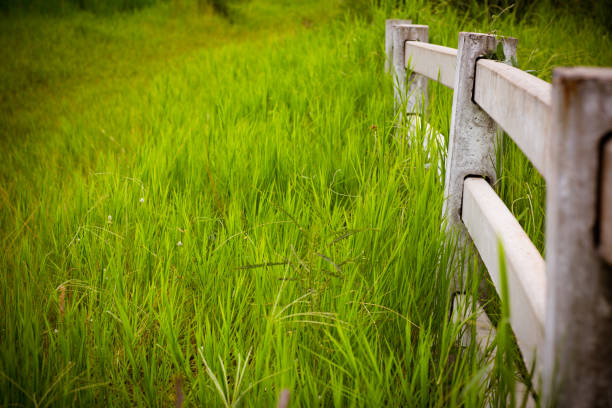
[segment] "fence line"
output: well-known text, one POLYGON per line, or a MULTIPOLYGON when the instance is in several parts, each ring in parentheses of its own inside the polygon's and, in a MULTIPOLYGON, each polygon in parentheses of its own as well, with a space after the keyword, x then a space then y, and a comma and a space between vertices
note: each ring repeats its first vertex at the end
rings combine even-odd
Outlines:
POLYGON ((454 90, 445 181, 444 215, 450 230, 458 230, 465 243, 473 241, 496 287, 500 292, 498 238, 502 243, 507 265, 512 327, 527 367, 535 366, 534 382, 538 387, 545 406, 556 403, 560 407, 612 406, 612 68, 559 68, 554 71, 552 85, 512 66, 516 59, 516 39, 477 33, 459 33, 458 50, 428 43, 428 27, 389 20, 386 25, 387 51, 395 81, 396 107, 402 106, 399 101, 408 100, 407 111, 399 112, 400 117, 422 113, 427 103, 427 79, 435 80, 454 90), (498 125, 511 137, 547 182, 546 226, 546 262, 491 186, 495 183, 496 132, 498 125), (406 78, 406 68, 411 70, 411 78, 406 78))

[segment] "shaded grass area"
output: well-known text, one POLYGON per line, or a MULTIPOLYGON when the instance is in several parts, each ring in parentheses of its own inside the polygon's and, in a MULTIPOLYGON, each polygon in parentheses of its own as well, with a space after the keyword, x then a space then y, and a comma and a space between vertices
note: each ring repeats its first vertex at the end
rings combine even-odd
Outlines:
MULTIPOLYGON (((4 160, 0 169, 0 269, 0 396, 4 405, 171 405, 180 393, 188 404, 210 406, 273 406, 281 388, 291 388, 294 405, 482 406, 487 398, 502 405, 511 389, 514 356, 506 330, 502 330, 498 362, 484 362, 473 348, 458 349, 455 341, 463 326, 447 322, 450 298, 446 268, 457 260, 440 227, 443 189, 435 164, 444 151, 422 149, 423 129, 413 134, 410 149, 402 129, 394 128, 391 80, 382 74, 384 17, 393 17, 391 9, 373 8, 368 19, 348 15, 346 6, 313 1, 296 8, 288 2, 251 1, 235 9, 236 25, 191 3, 161 3, 133 14, 98 17, 80 13, 64 18, 24 16, 4 20, 0 41, 14 48, 2 70, 2 114, 0 124, 4 160), (494 364, 494 374, 487 386, 484 366, 494 364)), ((418 2, 405 5, 397 14, 430 26, 430 42, 455 46, 458 30, 497 31, 520 38, 518 63, 547 79, 552 65, 570 63, 608 63, 610 54, 594 51, 610 43, 596 28, 578 33, 586 46, 569 41, 580 25, 568 17, 553 19, 543 11, 518 25, 509 16, 463 18, 450 9, 418 2), (558 42, 540 34, 546 29, 558 42)), ((525 202, 538 202, 543 186, 532 169, 508 147, 499 189, 541 249, 541 221, 525 202)), ((448 136, 451 96, 449 91, 432 85, 430 123, 448 136)))
MULTIPOLYGON (((180 4, 183 0, 0 0, 0 12, 7 14, 32 13, 57 16, 65 16, 80 11, 84 11, 100 15, 107 15, 115 13, 135 11, 158 4, 161 2, 171 2, 175 4, 180 4)), ((196 0, 195 3, 200 9, 207 8, 212 8, 217 12, 227 17, 228 16, 232 5, 236 1, 228 0, 196 0)))
POLYGON ((3 139, 21 138, 35 128, 58 126, 58 116, 70 116, 76 114, 102 95, 117 93, 128 87, 142 87, 170 62, 195 50, 223 43, 225 21, 211 13, 199 13, 195 8, 184 10, 163 4, 154 9, 146 9, 136 13, 102 18, 86 13, 73 14, 67 17, 57 17, 24 15, 3 17, 0 32, 1 51, 3 60, 1 88, 2 102, 2 127, 3 139), (40 99, 53 102, 40 104, 40 99))
POLYGON ((85 12, 58 16, 31 14, 0 15, 0 57, 3 62, 0 66, 0 144, 8 140, 11 144, 41 130, 57 127, 61 118, 80 114, 83 107, 123 92, 125 88, 142 88, 169 65, 181 63, 181 59, 204 48, 218 47, 228 43, 250 41, 294 32, 308 26, 320 24, 334 16, 334 8, 327 10, 329 5, 318 2, 306 2, 302 9, 296 9, 288 2, 275 2, 269 5, 258 2, 239 3, 232 10, 232 17, 241 20, 240 24, 231 23, 227 18, 216 13, 212 6, 182 0, 170 2, 160 2, 157 6, 132 13, 115 14, 104 17, 85 12), (286 25, 287 17, 291 23, 286 25))

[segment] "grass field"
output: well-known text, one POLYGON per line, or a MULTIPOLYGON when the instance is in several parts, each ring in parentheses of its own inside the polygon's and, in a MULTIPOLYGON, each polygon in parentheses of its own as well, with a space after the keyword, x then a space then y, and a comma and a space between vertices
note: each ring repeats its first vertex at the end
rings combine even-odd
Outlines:
MULTIPOLYGON (((458 31, 494 32, 519 38, 518 65, 549 81, 552 67, 559 65, 612 65, 610 33, 584 20, 541 6, 517 22, 511 11, 480 10, 475 6, 467 13, 422 1, 409 2, 400 8, 311 0, 298 3, 257 0, 233 4, 227 17, 207 3, 174 0, 129 12, 94 14, 80 10, 60 15, 17 13, 0 16, 0 280, 0 404, 7 406, 118 405, 172 406, 178 399, 195 406, 274 406, 280 389, 290 388, 293 406, 483 406, 487 400, 502 407, 513 387, 516 358, 501 321, 497 361, 484 362, 474 348, 457 348, 456 339, 463 326, 448 323, 450 293, 446 267, 458 258, 440 228, 443 186, 434 163, 446 152, 421 148, 422 131, 407 138, 395 136, 391 79, 384 74, 384 18, 403 17, 430 26, 430 42, 456 47, 458 31), (490 379, 485 376, 487 363, 494 367, 490 379)), ((542 251, 544 181, 507 140, 498 191, 542 251)), ((429 122, 447 136, 450 123, 451 92, 431 85, 429 122)))

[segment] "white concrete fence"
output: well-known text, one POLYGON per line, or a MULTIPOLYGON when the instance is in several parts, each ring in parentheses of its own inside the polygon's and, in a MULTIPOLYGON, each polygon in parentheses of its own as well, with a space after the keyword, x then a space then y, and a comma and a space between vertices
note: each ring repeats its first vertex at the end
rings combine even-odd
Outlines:
POLYGON ((612 407, 612 68, 558 68, 554 70, 552 85, 508 64, 516 58, 517 39, 476 33, 459 33, 458 49, 428 44, 428 26, 411 24, 406 20, 388 20, 386 26, 387 69, 394 75, 396 106, 408 106, 398 116, 417 115, 425 111, 428 80, 434 80, 454 90, 446 170, 444 215, 449 227, 474 244, 496 287, 500 293, 499 241, 504 249, 510 298, 510 321, 526 366, 535 368, 534 379, 543 406, 576 407, 612 407), (540 254, 514 217, 492 188, 496 181, 496 135, 498 126, 510 136, 546 181, 546 261, 540 254), (489 59, 501 43, 506 63, 489 59))

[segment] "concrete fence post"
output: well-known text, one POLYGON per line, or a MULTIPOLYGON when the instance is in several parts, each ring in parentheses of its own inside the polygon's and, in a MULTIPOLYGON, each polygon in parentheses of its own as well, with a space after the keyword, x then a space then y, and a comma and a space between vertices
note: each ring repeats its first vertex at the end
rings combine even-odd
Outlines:
POLYGON ((391 66, 392 68, 393 54, 393 33, 392 29, 393 25, 408 25, 412 23, 412 20, 392 19, 386 19, 385 22, 385 72, 392 73, 391 66))
MULTIPOLYGON (((428 26, 422 25, 418 25, 394 24, 392 28, 393 60, 394 90, 396 110, 406 103, 406 112, 411 113, 420 111, 423 107, 421 105, 426 103, 425 97, 420 98, 427 95, 427 78, 418 74, 411 74, 407 81, 406 75, 405 46, 406 41, 415 41, 428 42, 428 26)), ((399 118, 400 123, 404 120, 405 112, 400 112, 399 118)))
POLYGON ((598 248, 600 255, 604 258, 607 263, 612 265, 612 131, 606 135, 602 143, 600 159, 600 170, 599 201, 598 205, 599 213, 599 235, 598 248))
POLYGON ((604 162, 610 141, 606 136, 612 129, 612 69, 594 68, 558 68, 553 72, 552 129, 547 171, 546 228, 547 305, 543 364, 544 406, 555 405, 561 407, 612 407, 612 266, 606 262, 600 248, 598 235, 602 227, 609 231, 610 225, 602 226, 600 216, 602 205, 609 209, 612 202, 600 203, 601 180, 609 178, 612 174, 601 175, 602 171, 610 172, 612 168, 604 162))
POLYGON ((472 100, 477 60, 481 57, 495 50, 499 42, 502 42, 504 52, 507 61, 516 56, 517 39, 511 38, 504 38, 500 39, 493 35, 464 32, 460 32, 459 37, 451 122, 445 179, 445 201, 443 207, 443 214, 446 220, 449 232, 459 229, 460 234, 464 235, 461 220, 461 210, 464 179, 469 176, 482 176, 492 185, 496 180, 496 167, 495 154, 497 126, 493 119, 472 100))

